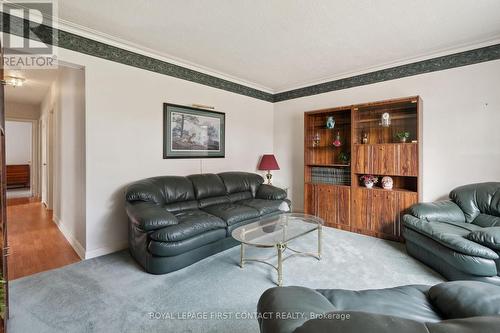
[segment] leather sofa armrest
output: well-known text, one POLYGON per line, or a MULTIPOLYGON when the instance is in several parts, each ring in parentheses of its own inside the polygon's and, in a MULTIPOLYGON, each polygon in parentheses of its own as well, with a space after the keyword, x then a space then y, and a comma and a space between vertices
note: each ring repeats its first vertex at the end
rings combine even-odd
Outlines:
POLYGON ((265 184, 261 184, 258 189, 256 194, 256 198, 260 199, 275 200, 282 200, 286 199, 287 196, 286 191, 280 188, 271 185, 265 184))
POLYGON ((408 212, 415 217, 429 221, 457 222, 466 222, 464 213, 459 206, 450 200, 440 201, 429 203, 419 203, 414 205, 410 207, 408 212))
POLYGON ((160 206, 150 202, 140 202, 138 203, 127 203, 126 207, 126 211, 131 223, 135 224, 136 226, 145 231, 150 231, 162 228, 171 225, 179 224, 177 218, 172 214, 160 206))

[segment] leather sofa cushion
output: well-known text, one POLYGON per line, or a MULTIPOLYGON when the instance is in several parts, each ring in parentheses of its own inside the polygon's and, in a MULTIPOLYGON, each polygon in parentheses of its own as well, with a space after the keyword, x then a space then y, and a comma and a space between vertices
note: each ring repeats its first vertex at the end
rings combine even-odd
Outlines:
POLYGON ((475 256, 487 259, 498 259, 499 257, 497 253, 491 249, 471 241, 465 238, 471 231, 480 230, 483 228, 469 223, 461 223, 457 222, 453 223, 447 222, 428 221, 411 217, 406 217, 405 215, 404 222, 405 226, 424 235, 445 246, 455 251, 472 256, 475 256))
POLYGON ((195 195, 198 200, 209 197, 222 196, 227 194, 226 188, 224 184, 219 176, 215 174, 196 174, 188 176, 188 177, 193 183, 195 195))
POLYGON ((459 187, 450 192, 450 198, 463 210, 467 222, 472 222, 481 213, 496 216, 500 216, 500 182, 489 182, 487 183, 471 184, 459 187))
POLYGON ((195 210, 188 210, 175 213, 176 218, 179 222, 179 224, 163 228, 153 232, 149 235, 152 240, 168 242, 183 240, 208 231, 223 228, 225 229, 226 225, 224 221, 217 217, 197 209, 195 210))
POLYGON ((471 223, 482 227, 492 227, 496 226, 500 227, 500 217, 484 214, 480 214, 474 219, 475 220, 471 223))
POLYGON ((239 172, 224 172, 218 174, 224 183, 228 193, 230 194, 238 192, 250 192, 252 195, 254 198, 257 190, 264 181, 262 177, 258 175, 253 173, 239 172))
POLYGON ((157 204, 165 204, 183 201, 195 200, 193 185, 191 181, 185 177, 173 176, 164 176, 162 177, 154 177, 135 182, 128 186, 126 193, 126 200, 130 202, 137 201, 146 201, 153 202, 157 204))
POLYGON ((244 192, 237 192, 229 194, 229 198, 231 202, 241 201, 242 200, 249 199, 253 198, 251 193, 250 191, 246 191, 244 192))
POLYGON ((500 286, 482 282, 474 281, 455 281, 438 284, 430 288, 429 293, 430 300, 439 311, 448 319, 481 316, 485 316, 500 315, 500 286))
POLYGON ((446 222, 450 221, 459 222, 465 222, 465 217, 463 212, 459 206, 453 202, 449 200, 441 201, 426 203, 419 203, 414 205, 409 208, 408 212, 412 215, 420 219, 425 219, 429 221, 442 221, 446 222))
POLYGON ((167 204, 163 207, 168 211, 174 213, 183 210, 197 209, 199 204, 198 205, 198 201, 194 200, 190 200, 192 201, 184 201, 167 204))
POLYGON ((279 211, 279 208, 280 204, 284 201, 280 200, 275 200, 255 199, 246 199, 248 200, 243 200, 236 202, 238 204, 250 207, 255 209, 258 210, 260 215, 264 215, 279 211))
POLYGON ((442 319, 427 298, 428 286, 418 285, 410 285, 384 289, 355 291, 338 289, 324 290, 318 290, 318 292, 327 298, 338 311, 360 311, 381 314, 414 320, 424 322, 436 322, 442 319))
POLYGON ((203 208, 203 210, 226 221, 227 225, 232 225, 242 221, 259 217, 259 211, 253 208, 247 206, 230 203, 222 203, 224 204, 214 205, 203 208))
POLYGON ((148 251, 152 254, 156 256, 175 256, 189 251, 202 246, 216 241, 222 239, 226 237, 226 231, 223 229, 216 229, 182 240, 174 242, 167 242, 150 240, 148 247, 148 251))
MULTIPOLYGON (((479 317, 447 320, 436 323, 424 323, 407 319, 384 315, 353 311, 355 312, 336 312, 327 315, 332 315, 332 319, 326 318, 321 318, 309 320, 300 327, 296 329, 293 333, 357 333, 361 332, 378 333, 387 333, 389 332, 400 333, 492 333, 497 331, 500 324, 500 317, 479 317), (342 320, 342 315, 345 316, 349 315, 349 320, 342 320)), ((276 333, 273 331, 261 331, 261 333, 276 333)), ((290 331, 279 331, 282 332, 292 332, 290 331)))
POLYGON ((138 202, 134 203, 126 203, 126 211, 129 218, 130 222, 138 226, 141 230, 148 231, 159 229, 168 226, 177 224, 178 222, 177 218, 172 214, 160 206, 155 204, 151 202, 138 202))
POLYGON ((500 251, 500 226, 498 227, 492 227, 484 228, 481 230, 474 231, 470 233, 466 236, 469 240, 483 245, 491 249, 498 250, 500 251))
POLYGON ((226 195, 222 195, 224 196, 211 197, 199 200, 199 207, 202 208, 213 205, 221 204, 226 203, 230 203, 230 200, 228 196, 226 195))

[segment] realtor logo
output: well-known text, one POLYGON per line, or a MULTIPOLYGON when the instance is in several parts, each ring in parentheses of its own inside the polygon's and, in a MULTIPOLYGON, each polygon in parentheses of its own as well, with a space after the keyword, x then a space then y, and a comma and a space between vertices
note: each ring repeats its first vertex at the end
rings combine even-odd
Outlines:
POLYGON ((11 69, 29 69, 52 68, 57 66, 55 50, 58 49, 53 47, 56 31, 53 18, 55 11, 55 5, 54 1, 29 1, 2 1, 1 5, 3 34, 2 32, 2 44, 4 51, 4 58, 3 60, 4 68, 11 69))

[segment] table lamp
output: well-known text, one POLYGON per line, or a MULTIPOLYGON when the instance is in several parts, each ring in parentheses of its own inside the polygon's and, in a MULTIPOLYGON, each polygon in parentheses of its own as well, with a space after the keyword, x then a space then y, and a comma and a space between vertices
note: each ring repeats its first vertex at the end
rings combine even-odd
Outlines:
POLYGON ((272 175, 270 171, 273 170, 280 170, 279 166, 274 155, 272 154, 266 154, 264 155, 263 155, 260 161, 258 168, 258 170, 267 170, 266 179, 267 177, 267 184, 271 184, 272 175))

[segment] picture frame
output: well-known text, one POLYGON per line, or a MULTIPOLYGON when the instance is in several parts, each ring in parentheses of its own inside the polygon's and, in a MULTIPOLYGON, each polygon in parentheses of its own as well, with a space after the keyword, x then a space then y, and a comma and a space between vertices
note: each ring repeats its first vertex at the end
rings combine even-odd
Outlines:
POLYGON ((164 113, 163 118, 164 122, 163 131, 163 159, 180 158, 225 158, 225 113, 185 106, 168 103, 164 103, 163 111, 164 113))

